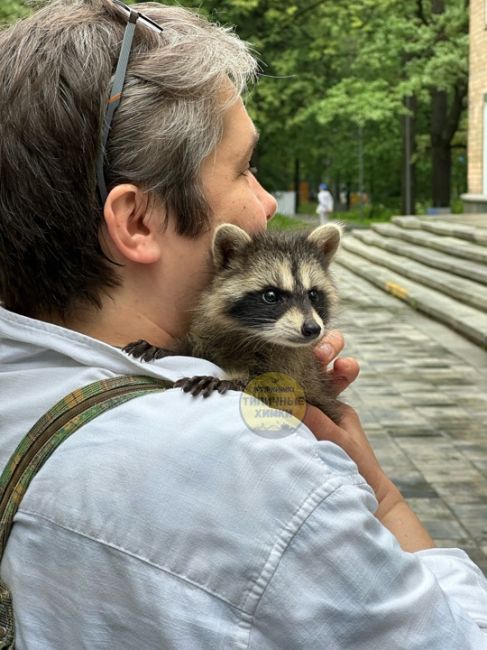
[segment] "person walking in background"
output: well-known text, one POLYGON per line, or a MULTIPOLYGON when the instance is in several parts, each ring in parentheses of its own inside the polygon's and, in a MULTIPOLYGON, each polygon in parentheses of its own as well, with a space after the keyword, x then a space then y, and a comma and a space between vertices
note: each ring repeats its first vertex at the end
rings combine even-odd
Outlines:
POLYGON ((334 204, 332 195, 328 189, 328 185, 322 182, 319 186, 317 213, 319 216, 321 226, 327 222, 330 214, 333 210, 334 204))

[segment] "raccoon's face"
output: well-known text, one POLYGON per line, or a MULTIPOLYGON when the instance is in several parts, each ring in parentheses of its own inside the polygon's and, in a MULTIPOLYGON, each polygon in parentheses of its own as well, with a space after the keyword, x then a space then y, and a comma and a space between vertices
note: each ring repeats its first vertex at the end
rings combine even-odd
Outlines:
POLYGON ((316 229, 309 235, 301 233, 284 234, 268 232, 257 235, 252 239, 242 230, 234 226, 222 225, 215 234, 213 253, 217 271, 214 305, 219 305, 221 318, 229 328, 238 329, 244 334, 288 347, 296 347, 314 344, 325 334, 327 324, 336 301, 336 293, 329 274, 328 266, 339 245, 341 232, 333 223, 316 229))

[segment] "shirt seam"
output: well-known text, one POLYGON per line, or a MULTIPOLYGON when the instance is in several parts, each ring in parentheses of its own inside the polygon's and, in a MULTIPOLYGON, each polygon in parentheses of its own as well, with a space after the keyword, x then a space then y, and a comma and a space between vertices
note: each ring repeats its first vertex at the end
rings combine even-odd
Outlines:
POLYGON ((249 647, 251 632, 256 612, 262 598, 286 551, 307 520, 320 505, 339 490, 350 486, 371 488, 359 474, 352 474, 348 477, 355 477, 354 481, 346 485, 340 484, 330 491, 328 481, 312 492, 303 502, 292 516, 287 525, 283 528, 271 550, 262 570, 245 597, 244 605, 236 608, 241 612, 241 616, 237 624, 236 648, 244 650, 249 647), (253 600, 253 607, 245 608, 246 604, 249 600, 253 600))
POLYGON ((35 320, 35 324, 22 320, 26 317, 5 310, 0 314, 2 318, 11 325, 32 333, 41 332, 51 335, 60 340, 68 340, 73 343, 76 343, 91 351, 95 347, 106 352, 113 353, 114 350, 118 357, 121 356, 135 362, 135 359, 131 359, 128 355, 124 354, 120 349, 103 342, 98 339, 89 337, 56 325, 52 323, 47 323, 43 321, 35 320), (58 328, 62 332, 57 332, 58 328), (88 339, 85 342, 84 338, 88 339))
MULTIPOLYGON (((303 502, 297 509, 272 546, 267 559, 258 577, 242 599, 243 604, 237 604, 210 589, 187 577, 158 564, 143 556, 121 546, 59 522, 52 517, 20 507, 17 512, 35 518, 44 520, 61 529, 112 549, 142 562, 155 569, 159 570, 183 581, 218 599, 242 614, 242 618, 250 625, 261 598, 276 569, 285 550, 306 520, 321 503, 344 485, 340 485, 330 491, 329 486, 330 481, 327 481, 305 498, 303 502), (255 604, 250 610, 245 608, 245 604, 253 597, 255 604), (279 545, 282 549, 277 558, 273 558, 279 545), (277 562, 271 573, 269 567, 272 561, 277 562), (283 538, 288 539, 283 546, 283 538), (259 593, 259 584, 263 585, 259 593), (289 528, 294 525, 294 530, 289 528)), ((351 474, 346 477, 353 480, 347 485, 363 486, 370 487, 359 474, 351 474)))
MULTIPOLYGON (((168 368, 162 368, 156 365, 148 364, 126 353, 121 349, 97 339, 55 324, 29 318, 9 311, 4 308, 0 308, 0 323, 2 319, 8 326, 20 329, 31 335, 40 333, 52 337, 60 343, 69 343, 91 353, 95 350, 99 353, 104 355, 105 361, 108 357, 112 362, 128 364, 127 369, 122 370, 123 374, 139 374, 152 377, 165 377, 164 372, 167 372, 168 368)), ((100 373, 103 377, 116 375, 118 371, 99 367, 100 373)), ((201 358, 185 355, 177 355, 183 358, 189 358, 197 360, 201 358)), ((219 367, 206 359, 200 359, 207 363, 212 363, 215 369, 219 367)), ((4 333, 0 331, 0 336, 4 333)))
POLYGON ((22 508, 19 508, 18 512, 34 518, 44 520, 56 527, 78 536, 112 549, 122 554, 137 560, 155 569, 167 574, 195 587, 215 598, 223 602, 232 608, 241 611, 240 607, 223 596, 203 586, 187 577, 173 571, 121 546, 78 530, 65 524, 60 523, 51 517, 22 508))

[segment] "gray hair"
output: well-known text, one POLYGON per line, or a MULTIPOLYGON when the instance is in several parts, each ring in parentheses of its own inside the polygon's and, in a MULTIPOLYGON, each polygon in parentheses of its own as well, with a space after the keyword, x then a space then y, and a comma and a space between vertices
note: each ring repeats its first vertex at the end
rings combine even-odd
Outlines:
POLYGON ((199 170, 203 159, 215 149, 223 134, 223 116, 225 111, 245 90, 249 80, 255 76, 257 64, 247 44, 235 37, 230 29, 212 24, 185 9, 149 4, 136 6, 165 29, 160 36, 151 34, 150 38, 159 42, 159 46, 147 56, 135 58, 129 66, 122 102, 115 115, 108 145, 108 182, 113 185, 128 179, 155 193, 179 217, 181 234, 198 234, 203 219, 210 214, 199 183, 199 170))
MULTIPOLYGON (((97 198, 96 163, 101 145, 102 120, 127 18, 108 0, 54 0, 26 19, 0 32, 0 260, 0 295, 8 309, 31 315, 54 312, 65 313, 78 299, 100 304, 99 293, 120 282, 114 267, 103 255, 98 239, 102 217, 97 198)), ((176 220, 178 233, 195 237, 207 227, 211 214, 201 186, 200 171, 202 160, 214 150, 223 135, 224 112, 243 92, 258 70, 251 49, 229 29, 213 24, 187 9, 148 3, 136 7, 164 28, 160 35, 137 23, 122 101, 115 114, 108 141, 106 173, 108 189, 121 182, 132 182, 159 199, 176 220)))

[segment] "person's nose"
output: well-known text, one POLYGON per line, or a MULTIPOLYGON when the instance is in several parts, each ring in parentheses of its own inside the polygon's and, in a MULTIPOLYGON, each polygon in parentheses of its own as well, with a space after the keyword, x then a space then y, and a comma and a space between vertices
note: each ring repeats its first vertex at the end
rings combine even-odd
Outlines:
POLYGON ((274 216, 277 210, 277 199, 265 190, 264 191, 266 195, 266 200, 268 204, 266 208, 266 219, 269 220, 274 216))
POLYGON ((255 178, 257 185, 257 191, 259 199, 263 206, 265 211, 266 219, 269 220, 273 217, 277 210, 277 201, 274 196, 272 196, 255 178))

